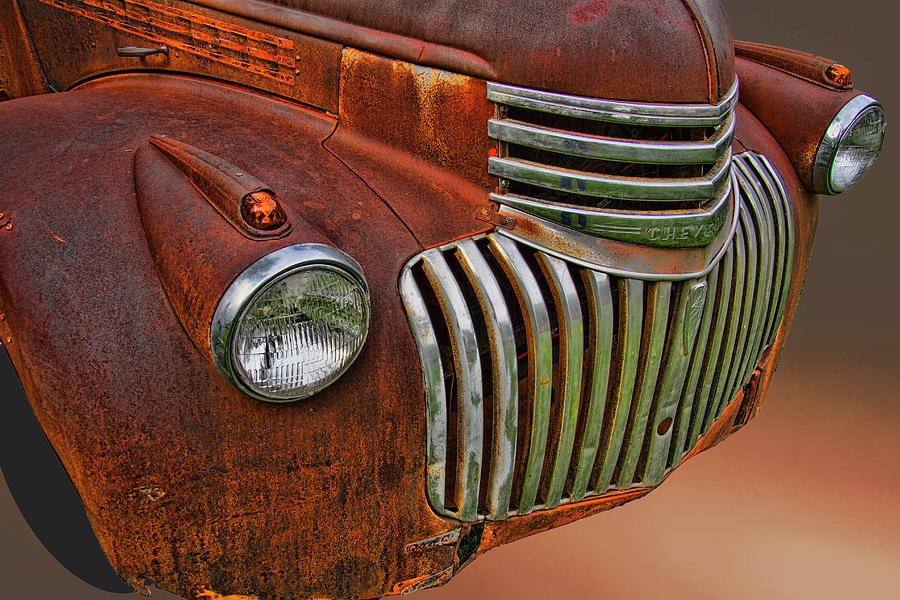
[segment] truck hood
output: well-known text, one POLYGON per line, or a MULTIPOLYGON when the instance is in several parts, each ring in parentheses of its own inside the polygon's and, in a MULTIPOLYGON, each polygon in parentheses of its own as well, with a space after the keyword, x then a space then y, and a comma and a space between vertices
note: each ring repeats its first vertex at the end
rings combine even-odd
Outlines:
POLYGON ((197 0, 201 4, 282 25, 410 61, 531 88, 593 97, 654 102, 716 102, 734 82, 733 42, 729 22, 720 0, 520 0, 514 4, 504 0, 397 0, 389 3, 378 0, 295 0, 236 2, 232 0, 197 0))

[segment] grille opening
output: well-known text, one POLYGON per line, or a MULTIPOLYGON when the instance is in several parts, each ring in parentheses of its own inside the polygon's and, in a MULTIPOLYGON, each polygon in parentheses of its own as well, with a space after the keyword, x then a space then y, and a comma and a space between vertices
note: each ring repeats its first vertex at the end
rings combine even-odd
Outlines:
MULTIPOLYGON (((586 491, 589 497, 615 490, 654 485, 689 453, 751 375, 756 363, 777 332, 775 325, 790 280, 793 236, 790 209, 785 196, 748 196, 754 191, 743 180, 740 184, 742 212, 734 245, 706 278, 709 287, 690 358, 683 356, 677 322, 684 318, 682 298, 696 281, 652 282, 607 275, 612 303, 611 342, 597 343, 598 325, 591 321, 588 269, 560 258, 571 277, 581 306, 585 341, 579 406, 570 461, 555 473, 555 455, 561 440, 563 386, 559 374, 568 358, 561 348, 553 281, 541 267, 540 251, 504 236, 507 255, 517 258, 508 265, 493 254, 503 233, 475 236, 476 246, 499 284, 501 292, 487 300, 504 304, 512 319, 518 359, 519 402, 516 459, 508 468, 513 469, 510 513, 521 514, 548 508, 548 492, 554 473, 562 483, 562 502, 572 502, 581 444, 585 437, 590 394, 595 371, 605 365, 596 359, 604 351, 609 355, 610 372, 597 452, 586 491), (513 282, 528 269, 546 306, 552 342, 547 350, 555 364, 545 455, 537 465, 540 475, 534 505, 520 506, 530 444, 534 386, 529 343, 534 344, 526 302, 513 282), (668 302, 660 302, 658 337, 659 371, 647 373, 656 295, 662 287, 670 287, 668 302), (774 237, 767 252, 749 252, 739 261, 749 235, 758 240, 767 236, 774 237), (668 368, 684 368, 684 375, 667 381, 665 375, 668 368), (626 331, 631 332, 632 357, 625 361, 626 331), (643 408, 639 405, 644 380, 649 384, 643 408), (628 478, 621 475, 627 458, 628 478), (658 436, 670 436, 668 446, 658 436), (756 265, 756 276, 746 265, 756 265), (524 270, 507 273, 504 268, 524 270), (729 340, 732 326, 736 334, 729 340)), ((449 329, 437 300, 439 289, 431 286, 423 272, 421 259, 408 263, 416 289, 404 294, 404 302, 416 317, 410 321, 416 331, 431 327, 433 335, 415 336, 417 343, 429 343, 427 356, 441 356, 441 368, 423 370, 426 378, 442 378, 449 410, 445 476, 447 501, 439 510, 458 514, 456 485, 461 439, 457 439, 457 423, 456 358, 451 355, 449 329)), ((471 334, 479 340, 486 392, 484 397, 482 485, 500 464, 493 465, 493 417, 489 399, 492 363, 484 318, 451 242, 440 250, 448 263, 443 281, 459 286, 473 320, 471 334)), ((469 513, 462 519, 473 522, 484 517, 487 508, 484 487, 478 499, 478 515, 469 513)))
MULTIPOLYGON (((684 398, 683 402, 689 402, 692 407, 685 426, 688 432, 681 448, 677 448, 673 445, 670 451, 669 463, 673 466, 682 460, 684 455, 690 451, 693 445, 691 441, 691 432, 703 422, 706 412, 705 407, 701 410, 699 399, 704 395, 705 380, 716 367, 720 354, 721 346, 708 343, 702 356, 695 354, 691 361, 701 360, 700 372, 695 390, 690 398, 684 398)), ((711 339, 715 336, 715 332, 718 323, 723 322, 728 313, 727 308, 727 303, 723 306, 723 294, 730 294, 733 281, 726 280, 722 261, 716 268, 718 272, 718 282, 714 296, 706 298, 706 302, 714 302, 710 322, 710 330, 707 340, 711 339)))
POLYGON ((662 164, 631 162, 623 162, 568 155, 507 142, 507 157, 525 160, 540 164, 589 173, 621 176, 626 177, 663 178, 668 179, 698 177, 706 174, 711 170, 715 163, 703 165, 677 164, 662 164))
POLYGON ((508 180, 508 190, 510 194, 527 197, 538 200, 560 204, 566 204, 578 207, 611 210, 618 210, 659 213, 663 212, 707 209, 715 203, 715 199, 703 199, 684 201, 668 200, 664 202, 629 199, 622 199, 588 196, 565 191, 552 189, 512 180, 508 180))
MULTIPOLYGON (((589 210, 618 210, 660 213, 671 211, 697 212, 709 209, 715 201, 708 181, 721 161, 731 162, 729 139, 733 136, 734 119, 733 96, 721 102, 702 117, 689 116, 678 106, 656 106, 651 119, 629 103, 605 101, 601 113, 589 108, 597 99, 560 95, 541 98, 544 92, 488 83, 488 96, 496 105, 495 118, 488 123, 489 135, 498 141, 499 157, 488 159, 488 171, 502 178, 498 196, 509 194, 534 201, 568 205, 589 210), (680 190, 666 199, 648 200, 642 187, 631 185, 635 177, 667 183, 680 190), (609 197, 584 194, 586 185, 609 197), (527 106, 534 98, 544 102, 541 107, 527 106)), ((571 220, 518 206, 522 210, 569 226, 571 220)))
POLYGON ((506 118, 530 124, 584 134, 629 140, 656 141, 703 141, 714 135, 715 129, 711 127, 637 125, 633 124, 608 122, 556 114, 511 105, 506 107, 506 118))

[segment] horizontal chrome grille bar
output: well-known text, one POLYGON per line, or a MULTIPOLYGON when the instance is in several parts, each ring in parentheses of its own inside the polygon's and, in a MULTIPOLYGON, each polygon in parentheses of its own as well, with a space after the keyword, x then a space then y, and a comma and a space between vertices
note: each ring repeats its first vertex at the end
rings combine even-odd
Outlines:
POLYGON ((412 259, 401 273, 400 291, 422 363, 426 422, 425 494, 436 513, 463 521, 500 520, 620 490, 657 485, 692 450, 748 380, 778 331, 790 280, 794 238, 791 210, 781 180, 765 157, 746 152, 734 159, 734 192, 739 202, 737 228, 732 242, 708 273, 685 279, 647 281, 598 271, 497 233, 481 234, 427 250, 412 259))
POLYGON ((581 157, 604 160, 643 163, 677 165, 714 164, 723 156, 732 143, 735 118, 732 114, 727 116, 715 133, 706 140, 685 142, 636 140, 581 134, 559 129, 532 125, 519 121, 503 119, 489 119, 488 124, 488 135, 495 139, 528 147, 581 157))
POLYGON ((533 90, 502 84, 488 83, 488 98, 497 104, 496 116, 487 121, 488 135, 497 141, 496 152, 488 157, 488 173, 499 178, 497 193, 491 197, 500 203, 591 235, 653 247, 700 247, 711 244, 725 223, 724 219, 708 219, 711 204, 717 207, 730 178, 738 85, 737 80, 724 100, 715 105, 687 104, 654 104, 606 100, 533 90), (665 215, 681 221, 694 215, 706 226, 674 239, 656 239, 632 224, 624 225, 617 212, 665 215))
POLYGON ((639 177, 629 177, 597 174, 549 166, 525 160, 500 157, 489 157, 489 173, 496 176, 544 188, 594 197, 648 201, 705 201, 715 197, 727 182, 731 160, 731 153, 729 148, 707 175, 681 179, 662 179, 639 177))
POLYGON ((670 104, 666 105, 605 100, 536 90, 504 84, 490 82, 486 85, 488 99, 499 104, 517 106, 539 111, 580 118, 619 123, 653 125, 682 126, 718 126, 723 118, 732 111, 737 102, 738 85, 737 80, 722 101, 715 105, 697 104, 670 104))

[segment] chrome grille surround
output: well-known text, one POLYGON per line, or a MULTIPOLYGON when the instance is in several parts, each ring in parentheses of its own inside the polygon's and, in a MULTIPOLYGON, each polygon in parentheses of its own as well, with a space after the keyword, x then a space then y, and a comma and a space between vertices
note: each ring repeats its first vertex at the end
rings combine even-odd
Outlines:
POLYGON ((604 272, 532 246, 499 230, 458 240, 420 253, 405 266, 400 277, 400 291, 418 350, 424 377, 426 417, 426 490, 430 505, 439 514, 466 522, 506 519, 618 490, 655 485, 683 460, 749 378, 780 327, 792 266, 794 231, 788 199, 780 177, 764 156, 748 152, 735 157, 730 177, 739 209, 737 229, 725 251, 704 272, 689 279, 650 280, 604 272))
POLYGON ((726 213, 734 204, 730 194, 731 148, 734 132, 738 85, 737 80, 724 99, 716 105, 690 104, 662 105, 611 101, 546 92, 497 83, 487 83, 487 98, 498 105, 496 117, 488 120, 488 135, 499 141, 499 154, 488 158, 489 173, 500 178, 499 193, 491 195, 494 201, 593 235, 655 247, 704 247, 712 242, 726 222, 726 213), (649 229, 661 222, 671 226, 692 226, 690 237, 665 239, 647 234, 649 229))

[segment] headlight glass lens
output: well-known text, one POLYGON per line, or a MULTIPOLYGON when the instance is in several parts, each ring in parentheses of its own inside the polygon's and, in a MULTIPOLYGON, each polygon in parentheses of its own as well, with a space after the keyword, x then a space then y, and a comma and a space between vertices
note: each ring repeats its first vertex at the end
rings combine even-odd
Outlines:
POLYGON ((253 297, 241 313, 232 337, 231 359, 236 374, 252 392, 268 398, 285 401, 310 396, 330 385, 352 364, 364 344, 369 324, 369 303, 367 291, 357 280, 340 269, 323 266, 307 266, 287 273, 270 282, 253 297))
POLYGON ((839 193, 847 190, 860 180, 875 162, 881 150, 884 138, 885 128, 885 114, 883 108, 877 104, 868 108, 860 114, 840 140, 835 155, 829 174, 829 186, 833 193, 839 193))

